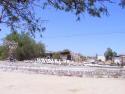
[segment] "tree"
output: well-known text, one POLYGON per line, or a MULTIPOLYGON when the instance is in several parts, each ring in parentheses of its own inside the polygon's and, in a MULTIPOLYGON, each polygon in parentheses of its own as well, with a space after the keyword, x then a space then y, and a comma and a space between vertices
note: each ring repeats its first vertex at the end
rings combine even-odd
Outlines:
POLYGON ((33 14, 34 10, 31 8, 34 8, 33 3, 34 2, 38 0, 0 0, 0 24, 4 24, 8 26, 12 31, 16 31, 17 29, 23 31, 31 31, 29 32, 33 35, 34 33, 38 31, 41 32, 39 31, 46 29, 40 25, 42 24, 38 24, 41 23, 39 18, 36 18, 34 12, 33 14))
POLYGON ((8 26, 13 31, 19 30, 20 29, 22 31, 29 31, 30 33, 30 34, 34 35, 35 32, 40 32, 45 30, 45 27, 41 24, 45 21, 35 16, 36 13, 34 12, 36 7, 39 7, 43 9, 47 6, 49 5, 54 7, 54 8, 68 12, 72 12, 76 14, 78 18, 79 19, 80 19, 80 15, 86 13, 90 14, 92 16, 101 17, 101 15, 106 14, 106 15, 108 14, 107 5, 109 3, 116 4, 114 3, 121 5, 124 9, 125 5, 125 0, 117 0, 117 2, 113 2, 113 0, 0 0, 0 24, 4 24, 8 26))
MULTIPOLYGON (((17 60, 21 60, 32 59, 39 57, 43 57, 45 52, 45 48, 44 44, 40 43, 36 43, 34 39, 29 36, 30 35, 25 33, 21 33, 21 34, 16 32, 12 32, 12 33, 6 36, 5 40, 7 40, 14 41, 18 43, 18 47, 17 47, 15 55, 17 60)), ((2 50, 1 54, 2 53, 6 53, 4 51, 6 50, 2 50)), ((7 56, 6 57, 7 59, 7 56)))
POLYGON ((53 53, 52 56, 53 59, 60 59, 60 53, 56 52, 57 53, 53 53))
POLYGON ((111 48, 107 48, 107 49, 104 54, 104 55, 107 61, 108 60, 113 60, 113 57, 117 56, 117 53, 112 51, 112 49, 111 48))
POLYGON ((65 49, 61 52, 71 52, 69 49, 65 49))
POLYGON ((0 46, 0 60, 2 60, 6 59, 8 55, 8 51, 7 47, 3 46, 0 46))

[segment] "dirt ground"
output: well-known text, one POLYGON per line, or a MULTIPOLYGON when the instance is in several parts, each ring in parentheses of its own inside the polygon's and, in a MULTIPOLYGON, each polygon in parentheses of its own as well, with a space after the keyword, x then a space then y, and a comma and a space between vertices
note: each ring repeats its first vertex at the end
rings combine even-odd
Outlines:
POLYGON ((117 79, 109 78, 88 78, 70 77, 64 77, 52 76, 36 74, 17 73, 14 72, 0 72, 0 94, 125 94, 125 79, 121 79, 115 78, 117 79))

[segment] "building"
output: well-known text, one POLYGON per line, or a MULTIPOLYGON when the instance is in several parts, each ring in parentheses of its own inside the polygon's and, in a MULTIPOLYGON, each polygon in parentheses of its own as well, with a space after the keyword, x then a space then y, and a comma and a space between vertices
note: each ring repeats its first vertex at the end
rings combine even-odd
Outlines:
POLYGON ((58 52, 60 54, 60 58, 64 60, 72 60, 71 52, 69 50, 66 50, 58 52))
POLYGON ((115 56, 113 59, 115 64, 125 65, 125 55, 118 55, 120 56, 115 56))
POLYGON ((106 60, 105 56, 97 56, 97 61, 100 61, 105 62, 106 60))
POLYGON ((115 64, 121 64, 121 57, 119 56, 115 56, 113 59, 115 64))
POLYGON ((62 50, 64 51, 53 52, 49 52, 51 51, 46 52, 45 57, 48 58, 58 59, 67 60, 71 60, 77 62, 81 62, 86 58, 80 54, 72 52, 68 50, 62 50))
POLYGON ((125 55, 118 55, 121 57, 121 61, 122 65, 125 65, 125 55))
POLYGON ((49 59, 52 58, 53 52, 51 51, 46 51, 45 54, 45 58, 49 59))
POLYGON ((86 58, 86 62, 91 63, 95 63, 96 61, 96 57, 91 56, 87 56, 86 58))

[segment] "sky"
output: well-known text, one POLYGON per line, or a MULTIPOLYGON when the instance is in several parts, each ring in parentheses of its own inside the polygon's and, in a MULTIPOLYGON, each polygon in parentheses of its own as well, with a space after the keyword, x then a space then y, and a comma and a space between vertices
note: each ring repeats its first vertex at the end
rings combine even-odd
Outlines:
MULTIPOLYGON (((103 15, 101 18, 93 17, 92 17, 87 14, 86 13, 81 16, 81 20, 80 21, 76 21, 77 18, 76 17, 73 13, 68 13, 51 8, 47 8, 47 9, 40 11, 38 8, 37 12, 37 16, 41 17, 43 19, 48 21, 44 23, 45 28, 46 26, 46 30, 47 31, 43 32, 43 36, 41 39, 38 35, 35 39, 37 41, 43 42, 45 45, 47 50, 50 51, 60 51, 64 49, 68 49, 74 52, 80 53, 84 55, 91 56, 93 56, 97 54, 99 55, 103 55, 106 49, 110 47, 111 48, 119 54, 125 54, 125 41, 124 43, 125 37, 125 9, 122 9, 118 6, 108 6, 108 7, 110 15, 108 16, 103 15)), ((7 27, 0 25, 4 30, 4 32, 0 32, 0 39, 3 39, 6 35, 10 33, 7 27)))

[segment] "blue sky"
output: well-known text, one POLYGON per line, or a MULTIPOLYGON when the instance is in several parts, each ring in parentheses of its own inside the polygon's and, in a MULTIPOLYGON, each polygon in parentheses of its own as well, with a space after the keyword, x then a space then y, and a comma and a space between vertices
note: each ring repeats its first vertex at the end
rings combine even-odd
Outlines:
MULTIPOLYGON (((43 37, 42 38, 36 37, 36 40, 45 43, 46 47, 47 50, 52 51, 56 51, 65 49, 69 49, 72 51, 76 52, 81 53, 84 55, 88 55, 93 56, 96 54, 103 55, 104 51, 109 47, 120 54, 124 54, 125 52, 125 41, 124 43, 125 37, 125 9, 121 9, 120 7, 116 6, 110 6, 109 9, 110 16, 103 16, 100 18, 92 17, 87 14, 84 14, 79 22, 76 21, 76 16, 71 13, 64 13, 66 12, 56 10, 52 8, 49 8, 45 10, 41 11, 37 10, 37 16, 39 16, 43 19, 48 20, 44 25, 46 26, 47 30, 43 33, 43 37)), ((1 26, 4 28, 4 32, 0 32, 0 39, 2 39, 5 35, 9 33, 7 27, 1 26)))

